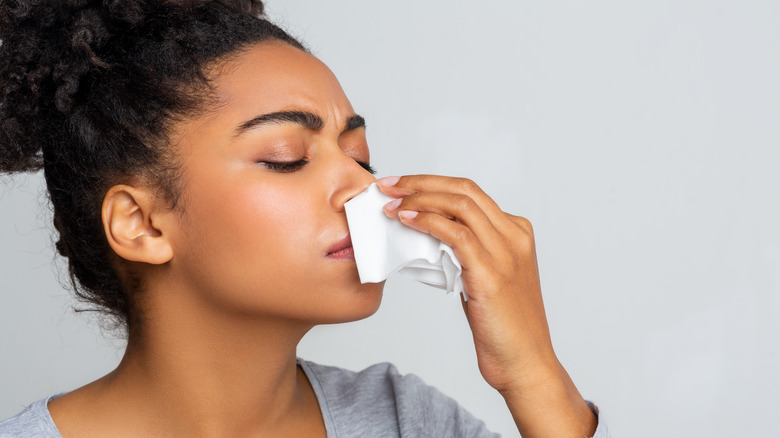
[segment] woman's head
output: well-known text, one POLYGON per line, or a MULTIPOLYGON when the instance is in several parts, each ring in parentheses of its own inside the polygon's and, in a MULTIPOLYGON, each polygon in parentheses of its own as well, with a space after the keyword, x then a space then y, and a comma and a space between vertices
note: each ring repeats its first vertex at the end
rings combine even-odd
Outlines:
MULTIPOLYGON (((263 7, 261 1, 50 0, 3 2, 0 12, 0 85, 3 95, 0 107, 0 172, 29 171, 43 168, 54 212, 54 224, 59 233, 58 252, 67 258, 76 294, 125 323, 133 315, 134 298, 150 273, 148 260, 123 257, 121 242, 116 242, 106 221, 125 198, 117 195, 115 204, 107 202, 111 193, 138 194, 142 192, 115 190, 109 193, 112 187, 132 187, 154 195, 154 205, 163 205, 187 234, 170 241, 178 259, 191 261, 181 269, 193 269, 201 256, 202 269, 192 274, 231 271, 216 259, 209 261, 202 257, 221 254, 211 246, 222 241, 202 242, 203 226, 235 226, 219 222, 205 223, 194 209, 204 206, 202 178, 209 173, 195 157, 204 156, 207 136, 227 115, 241 113, 234 105, 251 105, 259 99, 284 106, 284 100, 265 99, 276 90, 267 87, 259 94, 251 85, 262 85, 263 75, 252 76, 260 68, 273 68, 262 59, 263 53, 286 66, 296 58, 317 64, 296 40, 261 17, 263 7), (228 85, 243 85, 242 96, 231 96, 228 85), (244 57, 251 60, 254 71, 242 71, 244 57), (231 73, 241 71, 244 80, 230 80, 231 73), (187 240, 201 245, 184 246, 187 240), (252 96, 239 103, 235 98, 252 96)), ((310 109, 324 119, 323 133, 352 115, 345 97, 335 96, 330 83, 330 98, 342 99, 310 109)), ((291 205, 288 198, 265 198, 284 194, 271 191, 255 194, 259 200, 291 205)), ((289 70, 279 85, 296 90, 289 70)), ((257 134, 263 130, 252 130, 235 141, 257 134)), ((285 185, 285 178, 269 181, 285 185)), ((365 148, 354 159, 368 154, 365 148)), ((286 151, 276 158, 288 159, 286 151)), ((264 252, 280 249, 256 248, 264 252)), ((166 236, 175 237, 171 227, 166 236)))
MULTIPOLYGON (((260 314, 277 319, 294 319, 309 322, 341 322, 365 317, 377 310, 382 285, 361 285, 354 261, 331 254, 349 234, 343 204, 375 181, 369 170, 370 160, 363 119, 356 114, 334 75, 316 58, 285 43, 267 42, 251 47, 223 66, 212 82, 217 111, 177 123, 172 145, 178 156, 182 172, 181 182, 183 215, 161 210, 156 216, 157 224, 137 231, 134 224, 154 222, 154 210, 149 220, 121 220, 131 208, 122 205, 130 194, 118 192, 118 233, 107 231, 113 249, 125 258, 166 256, 164 270, 157 270, 159 283, 172 282, 177 286, 166 287, 166 296, 149 297, 157 309, 170 308, 169 302, 208 304, 199 306, 229 314, 260 314), (146 231, 150 236, 146 250, 129 238, 146 231), (191 296, 175 298, 177 292, 191 296)), ((182 313, 190 316, 198 314, 198 309, 191 308, 182 313)))

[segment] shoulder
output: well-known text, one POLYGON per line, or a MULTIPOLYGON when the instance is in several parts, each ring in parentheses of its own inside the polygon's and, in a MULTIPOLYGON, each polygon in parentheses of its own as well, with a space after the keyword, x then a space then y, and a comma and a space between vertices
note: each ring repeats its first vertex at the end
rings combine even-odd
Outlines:
POLYGON ((376 364, 360 371, 351 371, 336 367, 322 365, 300 360, 301 365, 309 377, 321 403, 323 414, 331 416, 330 420, 338 431, 335 436, 432 436, 469 437, 496 436, 488 431, 483 422, 475 418, 455 401, 413 374, 401 374, 394 365, 387 363, 376 364))
POLYGON ((390 395, 394 384, 403 377, 397 370, 395 366, 389 363, 382 363, 373 365, 360 371, 353 371, 337 367, 317 364, 312 362, 301 360, 299 362, 309 376, 313 375, 321 388, 330 398, 335 397, 340 401, 345 402, 358 401, 367 394, 382 395, 390 395))
POLYGON ((62 438, 53 422, 47 408, 48 401, 56 396, 52 396, 35 402, 14 417, 0 422, 0 438, 62 438))

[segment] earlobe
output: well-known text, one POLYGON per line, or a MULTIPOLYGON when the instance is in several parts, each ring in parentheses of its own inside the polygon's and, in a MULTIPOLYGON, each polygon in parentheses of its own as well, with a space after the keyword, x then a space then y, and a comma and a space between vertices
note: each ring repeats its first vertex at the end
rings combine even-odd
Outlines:
POLYGON ((162 264, 171 260, 173 255, 172 247, 168 235, 155 220, 158 216, 158 200, 148 191, 125 185, 112 186, 105 196, 102 207, 102 220, 108 243, 117 255, 127 260, 152 264, 162 264))

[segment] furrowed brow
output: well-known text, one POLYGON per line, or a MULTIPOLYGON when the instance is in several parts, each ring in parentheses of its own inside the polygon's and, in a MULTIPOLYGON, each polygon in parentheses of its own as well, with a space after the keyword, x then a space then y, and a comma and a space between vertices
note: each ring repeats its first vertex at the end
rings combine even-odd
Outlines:
POLYGON ((274 125, 290 123, 299 125, 312 130, 317 131, 321 129, 324 125, 322 118, 316 114, 304 111, 280 111, 266 114, 255 117, 240 124, 234 131, 234 137, 238 137, 247 131, 256 128, 267 125, 274 125))
POLYGON ((355 114, 348 118, 345 128, 343 132, 345 132, 360 128, 365 128, 366 126, 365 120, 362 116, 355 114))

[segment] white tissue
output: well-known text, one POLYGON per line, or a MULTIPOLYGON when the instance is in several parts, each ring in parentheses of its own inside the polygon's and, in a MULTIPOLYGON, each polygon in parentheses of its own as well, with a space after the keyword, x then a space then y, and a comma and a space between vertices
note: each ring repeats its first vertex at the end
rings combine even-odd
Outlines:
POLYGON ((451 247, 429 235, 410 228, 399 221, 386 216, 382 207, 394 199, 382 193, 374 182, 363 192, 344 204, 359 276, 362 283, 380 282, 397 272, 408 276, 420 282, 451 292, 460 292, 467 301, 467 295, 464 290, 461 276, 462 268, 451 247))

